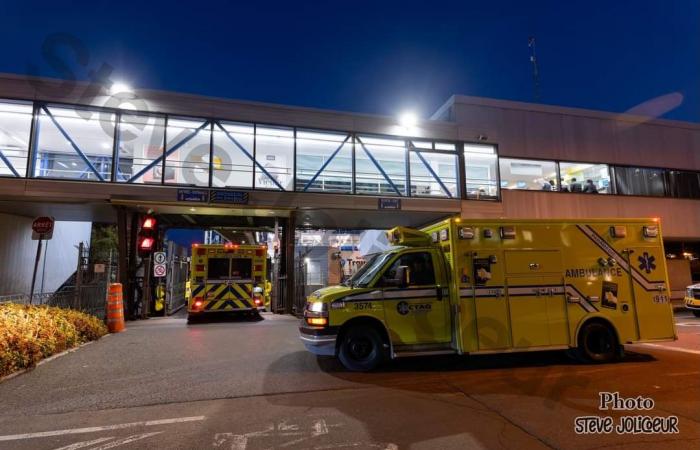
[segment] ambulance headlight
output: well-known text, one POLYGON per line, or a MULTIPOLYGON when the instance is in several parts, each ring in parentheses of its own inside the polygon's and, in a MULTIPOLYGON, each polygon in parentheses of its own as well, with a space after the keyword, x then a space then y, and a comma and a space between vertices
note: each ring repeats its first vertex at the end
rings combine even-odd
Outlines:
POLYGON ((309 311, 319 313, 324 311, 324 307, 325 303, 323 302, 311 302, 309 305, 309 311))

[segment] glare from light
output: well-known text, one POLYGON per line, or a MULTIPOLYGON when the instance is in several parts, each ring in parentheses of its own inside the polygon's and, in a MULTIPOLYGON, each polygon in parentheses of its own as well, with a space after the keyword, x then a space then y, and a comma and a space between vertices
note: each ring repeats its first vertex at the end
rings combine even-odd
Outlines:
POLYGON ((412 128, 416 126, 418 120, 416 114, 412 112, 403 112, 399 117, 399 123, 402 127, 407 128, 412 128))
POLYGON ((132 88, 127 84, 122 82, 116 82, 111 85, 110 90, 110 94, 113 95, 120 93, 128 93, 132 92, 132 88))

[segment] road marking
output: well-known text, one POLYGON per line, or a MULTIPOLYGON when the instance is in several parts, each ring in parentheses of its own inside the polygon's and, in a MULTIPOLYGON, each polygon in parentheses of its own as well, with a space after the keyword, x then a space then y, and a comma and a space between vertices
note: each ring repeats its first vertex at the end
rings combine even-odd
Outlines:
POLYGON ((676 347, 670 347, 659 344, 649 343, 641 343, 643 344, 638 344, 640 345, 658 348, 667 350, 687 353, 700 355, 700 350, 694 350, 676 347))
POLYGON ((130 436, 110 442, 101 446, 94 448, 90 450, 106 450, 118 447, 119 446, 127 444, 153 436, 160 434, 163 431, 157 431, 159 432, 154 432, 138 434, 130 436))
POLYGON ((699 327, 700 327, 700 322, 679 322, 675 324, 678 326, 699 327))
POLYGON ((56 450, 75 450, 87 447, 104 442, 115 438, 113 437, 104 437, 102 438, 94 439, 94 440, 78 442, 62 447, 55 449, 56 450))
POLYGON ((135 422, 103 426, 80 428, 69 429, 30 433, 0 436, 0 441, 7 441, 56 436, 75 434, 90 433, 109 430, 113 430, 144 426, 153 426, 196 421, 202 421, 207 418, 204 416, 194 416, 188 417, 165 419, 135 422))

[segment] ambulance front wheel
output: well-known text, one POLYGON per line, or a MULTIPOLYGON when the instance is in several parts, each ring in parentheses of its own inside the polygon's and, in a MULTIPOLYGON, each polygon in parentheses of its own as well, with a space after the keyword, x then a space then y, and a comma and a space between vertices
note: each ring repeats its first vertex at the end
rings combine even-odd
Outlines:
POLYGON ((607 324, 596 321, 585 324, 580 332, 578 350, 579 355, 584 361, 596 363, 606 363, 611 362, 617 359, 619 355, 619 344, 614 330, 607 324))
POLYGON ((369 371, 374 369, 381 364, 384 358, 384 347, 382 338, 380 334, 375 328, 364 325, 359 325, 351 328, 343 335, 339 344, 338 356, 343 366, 352 371, 369 371))

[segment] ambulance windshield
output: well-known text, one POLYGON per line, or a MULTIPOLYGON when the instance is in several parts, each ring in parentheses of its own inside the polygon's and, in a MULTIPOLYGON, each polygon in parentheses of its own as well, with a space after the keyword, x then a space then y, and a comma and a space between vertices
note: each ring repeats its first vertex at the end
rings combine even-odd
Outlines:
POLYGON ((350 278, 347 283, 351 287, 366 287, 378 272, 384 265, 387 260, 391 258, 394 252, 389 252, 385 253, 374 254, 358 271, 355 275, 350 278))

